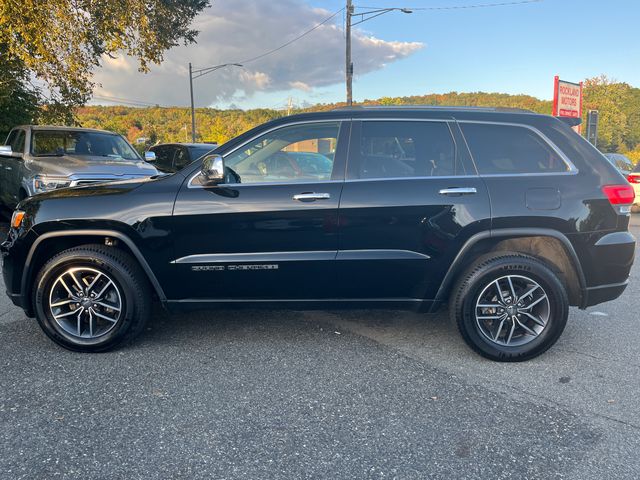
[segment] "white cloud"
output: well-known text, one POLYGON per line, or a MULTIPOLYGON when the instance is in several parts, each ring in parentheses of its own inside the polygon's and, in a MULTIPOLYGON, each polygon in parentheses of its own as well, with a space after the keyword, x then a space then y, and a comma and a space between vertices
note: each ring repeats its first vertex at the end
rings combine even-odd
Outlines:
MULTIPOLYGON (((200 31, 196 44, 185 47, 178 47, 166 53, 164 62, 158 66, 153 66, 149 74, 138 73, 135 60, 127 58, 107 59, 94 77, 101 86, 96 89, 96 95, 107 95, 142 100, 163 105, 188 105, 188 61, 192 62, 195 68, 231 62, 242 62, 279 46, 330 16, 332 12, 310 6, 302 0, 281 0, 270 2, 255 0, 218 0, 197 18, 194 27, 200 31)), ((342 82, 344 77, 344 38, 342 28, 336 24, 343 16, 338 17, 282 50, 252 62, 246 62, 244 68, 231 67, 214 72, 194 81, 197 105, 203 106, 240 96, 250 96, 259 91, 269 92, 296 89, 306 92, 342 82)), ((353 37, 353 51, 357 74, 361 75, 378 70, 390 63, 407 57, 425 46, 421 43, 410 42, 384 41, 355 29, 353 37)))

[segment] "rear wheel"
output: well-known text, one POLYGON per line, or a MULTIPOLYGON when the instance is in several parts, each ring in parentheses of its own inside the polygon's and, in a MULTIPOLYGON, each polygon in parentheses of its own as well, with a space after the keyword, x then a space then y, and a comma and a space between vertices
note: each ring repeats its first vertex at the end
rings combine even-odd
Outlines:
POLYGON ((124 252, 99 245, 88 245, 63 251, 44 265, 37 277, 33 294, 34 308, 38 322, 46 334, 58 344, 71 350, 89 352, 106 351, 134 338, 143 329, 151 308, 151 292, 146 278, 136 262, 124 252))
POLYGON ((462 275, 451 297, 450 311, 466 343, 483 356, 498 361, 522 361, 536 357, 552 346, 558 339, 565 327, 568 315, 568 298, 563 284, 551 268, 536 258, 515 254, 500 254, 484 258, 477 262, 462 275))

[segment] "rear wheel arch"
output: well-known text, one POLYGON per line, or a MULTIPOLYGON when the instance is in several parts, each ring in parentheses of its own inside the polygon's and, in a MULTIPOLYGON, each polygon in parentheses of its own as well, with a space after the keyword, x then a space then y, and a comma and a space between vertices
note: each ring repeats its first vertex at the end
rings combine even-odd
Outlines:
MULTIPOLYGON (((41 267, 51 258, 64 250, 85 245, 106 244, 111 248, 122 250, 133 257, 146 275, 148 280, 160 301, 164 303, 166 299, 163 289, 145 258, 133 241, 123 233, 110 230, 80 230, 74 231, 51 232, 40 235, 31 247, 26 259, 22 279, 21 290, 24 296, 24 305, 29 307, 32 303, 32 285, 41 267)), ((28 310, 29 315, 34 313, 28 310)))
POLYGON ((571 305, 582 307, 585 300, 586 283, 580 262, 572 245, 565 235, 555 230, 547 229, 505 229, 488 232, 482 232, 473 236, 465 243, 448 270, 436 296, 436 301, 444 301, 448 299, 451 288, 455 285, 457 279, 467 268, 481 257, 498 253, 512 252, 529 255, 545 263, 559 276, 566 287, 571 305))

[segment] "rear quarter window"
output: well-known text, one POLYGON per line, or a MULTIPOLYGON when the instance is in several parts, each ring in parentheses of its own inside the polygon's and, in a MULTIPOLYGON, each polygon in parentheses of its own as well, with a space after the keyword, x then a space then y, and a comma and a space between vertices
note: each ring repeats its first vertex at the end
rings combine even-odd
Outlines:
POLYGON ((557 152, 539 135, 530 128, 508 125, 471 123, 461 123, 461 127, 478 170, 480 174, 516 174, 559 173, 566 172, 570 169, 557 152))

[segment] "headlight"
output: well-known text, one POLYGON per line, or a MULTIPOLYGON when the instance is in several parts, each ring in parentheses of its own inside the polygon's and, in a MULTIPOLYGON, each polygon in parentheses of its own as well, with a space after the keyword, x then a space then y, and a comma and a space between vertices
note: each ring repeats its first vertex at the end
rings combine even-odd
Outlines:
POLYGON ((56 177, 40 175, 36 175, 33 180, 33 188, 35 193, 41 193, 53 190, 70 186, 71 182, 68 178, 64 177, 56 177))

